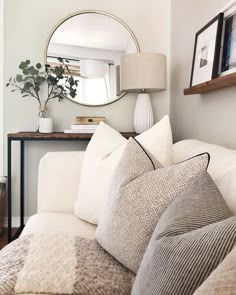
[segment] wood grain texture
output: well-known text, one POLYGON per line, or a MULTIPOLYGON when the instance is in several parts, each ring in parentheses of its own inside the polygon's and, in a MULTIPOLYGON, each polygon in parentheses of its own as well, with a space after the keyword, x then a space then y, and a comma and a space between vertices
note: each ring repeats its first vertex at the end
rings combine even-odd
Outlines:
POLYGON ((236 86, 236 73, 233 73, 228 75, 220 77, 191 87, 184 89, 184 95, 188 95, 199 94, 208 92, 229 87, 236 86))
MULTIPOLYGON (((8 138, 14 140, 19 140, 23 139, 28 140, 61 140, 90 140, 93 135, 94 134, 88 133, 71 134, 60 132, 47 133, 29 132, 19 132, 17 133, 12 133, 8 134, 8 138)), ((121 132, 122 135, 126 138, 133 137, 137 135, 137 133, 131 132, 121 132)))

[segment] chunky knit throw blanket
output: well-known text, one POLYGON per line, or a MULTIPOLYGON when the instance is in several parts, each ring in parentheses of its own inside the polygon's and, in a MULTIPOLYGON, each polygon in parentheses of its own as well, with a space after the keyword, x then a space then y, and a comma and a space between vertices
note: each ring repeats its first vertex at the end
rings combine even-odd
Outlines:
POLYGON ((96 241, 83 238, 65 235, 59 235, 35 234, 20 238, 7 246, 0 252, 0 295, 7 295, 29 293, 64 294, 91 295, 130 294, 133 280, 135 275, 118 262, 99 245, 96 241))

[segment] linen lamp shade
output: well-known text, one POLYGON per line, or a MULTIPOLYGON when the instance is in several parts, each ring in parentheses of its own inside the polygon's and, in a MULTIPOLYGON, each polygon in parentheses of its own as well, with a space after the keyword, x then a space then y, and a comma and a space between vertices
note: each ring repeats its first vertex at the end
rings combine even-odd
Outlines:
POLYGON ((121 58, 121 65, 120 69, 121 73, 121 90, 131 92, 139 92, 143 90, 148 92, 153 91, 160 91, 166 89, 166 59, 165 55, 158 53, 136 53, 134 54, 123 55, 121 58))
POLYGON ((163 91, 166 87, 166 59, 165 55, 158 53, 136 53, 134 54, 123 55, 121 58, 120 72, 121 86, 121 91, 134 92, 141 92, 138 96, 134 112, 134 128, 137 133, 141 133, 152 127, 154 122, 152 106, 148 92, 155 91, 163 91))

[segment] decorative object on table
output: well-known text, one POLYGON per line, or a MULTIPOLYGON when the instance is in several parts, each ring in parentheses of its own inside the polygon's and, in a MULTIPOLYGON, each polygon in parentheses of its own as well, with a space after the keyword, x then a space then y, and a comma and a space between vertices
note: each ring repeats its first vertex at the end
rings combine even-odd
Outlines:
MULTIPOLYGON (((41 63, 37 63, 35 66, 31 65, 30 60, 22 61, 19 66, 19 68, 22 72, 21 74, 17 74, 15 77, 11 77, 6 85, 6 87, 10 86, 14 88, 11 92, 20 91, 23 98, 28 97, 32 97, 38 101, 39 107, 39 118, 47 118, 47 106, 50 100, 57 98, 60 100, 59 101, 65 97, 65 95, 75 96, 77 92, 78 81, 73 78, 70 74, 68 63, 70 62, 59 57, 58 58, 59 66, 52 67, 48 64, 42 65, 41 63), (44 97, 41 93, 44 88, 46 88, 47 93, 44 97)), ((43 120, 39 120, 40 124, 44 124, 42 129, 39 125, 37 129, 45 130, 45 126, 48 126, 46 129, 48 130, 53 128, 48 128, 51 123, 47 120, 43 123, 43 120)))
POLYGON ((106 118, 104 117, 91 117, 80 116, 76 117, 76 123, 71 125, 71 129, 67 130, 64 130, 64 133, 94 133, 98 127, 98 126, 100 123, 101 122, 106 122, 106 118))
POLYGON ((154 122, 153 116, 153 112, 148 92, 155 91, 163 91, 166 87, 166 59, 165 55, 158 53, 138 53, 134 54, 123 55, 121 58, 120 72, 121 82, 121 90, 131 92, 142 92, 138 95, 134 113, 134 128, 136 133, 141 133, 152 127, 154 122))
POLYGON ((104 122, 105 124, 106 120, 106 117, 91 117, 81 116, 77 116, 76 119, 76 123, 74 124, 83 125, 99 125, 100 122, 104 122))
POLYGON ((200 84, 218 77, 219 71, 219 64, 221 45, 222 33, 224 13, 220 13, 199 31, 196 34, 195 41, 193 58, 191 75, 190 82, 190 87, 196 85, 200 84))
POLYGON ((52 118, 39 118, 39 132, 42 133, 52 133, 53 131, 53 122, 52 118))
POLYGON ((98 126, 99 125, 71 125, 71 129, 65 130, 64 129, 64 133, 93 133, 97 130, 98 126))
POLYGON ((0 177, 0 235, 2 234, 3 230, 4 219, 5 213, 5 207, 6 191, 6 186, 7 178, 5 177, 0 177))

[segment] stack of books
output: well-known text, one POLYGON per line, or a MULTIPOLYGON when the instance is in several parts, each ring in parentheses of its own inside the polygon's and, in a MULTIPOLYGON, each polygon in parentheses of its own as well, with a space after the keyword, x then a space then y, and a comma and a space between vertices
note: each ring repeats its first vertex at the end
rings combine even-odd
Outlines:
POLYGON ((101 122, 105 122, 107 118, 103 117, 76 117, 75 123, 71 125, 71 129, 65 130, 64 129, 64 133, 94 133, 98 127, 98 126, 100 123, 101 122))

